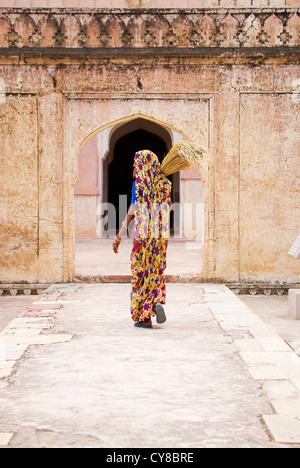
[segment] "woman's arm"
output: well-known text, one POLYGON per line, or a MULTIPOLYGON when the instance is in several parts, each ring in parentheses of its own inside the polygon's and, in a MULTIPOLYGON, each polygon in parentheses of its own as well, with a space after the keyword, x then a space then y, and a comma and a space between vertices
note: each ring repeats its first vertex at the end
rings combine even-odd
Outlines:
POLYGON ((116 254, 118 253, 118 249, 121 242, 121 236, 122 236, 124 232, 126 232, 130 224, 133 220, 135 216, 134 213, 134 209, 133 211, 131 207, 130 208, 122 224, 121 228, 119 232, 114 240, 113 245, 113 249, 116 254))

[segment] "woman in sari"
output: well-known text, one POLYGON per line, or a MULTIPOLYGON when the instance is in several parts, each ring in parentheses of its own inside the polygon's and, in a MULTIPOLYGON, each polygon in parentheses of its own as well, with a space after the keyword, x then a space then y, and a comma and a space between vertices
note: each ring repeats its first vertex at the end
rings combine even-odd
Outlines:
POLYGON ((113 246, 114 252, 118 254, 118 248, 120 244, 122 235, 127 229, 134 218, 135 224, 133 232, 133 247, 131 257, 131 316, 136 327, 152 328, 152 317, 156 316, 157 323, 164 323, 166 318, 163 306, 166 299, 166 287, 164 273, 166 266, 166 260, 169 232, 169 213, 171 202, 171 183, 162 172, 158 158, 152 151, 144 150, 136 153, 134 161, 134 175, 136 180, 133 185, 132 204, 119 232, 114 241, 113 246))
POLYGON ((134 161, 134 175, 136 179, 133 188, 133 195, 132 204, 119 233, 116 237, 113 244, 113 250, 117 253, 121 240, 121 236, 127 229, 132 220, 135 219, 135 225, 133 237, 134 241, 131 257, 131 315, 136 327, 152 328, 152 322, 151 317, 156 316, 157 323, 164 323, 166 319, 163 307, 166 297, 166 288, 164 274, 166 266, 166 257, 169 233, 169 211, 171 203, 171 182, 165 177, 192 166, 198 167, 204 174, 209 165, 214 163, 214 159, 208 149, 193 142, 181 141, 174 145, 164 159, 161 166, 156 155, 150 151, 146 150, 136 153, 134 161))

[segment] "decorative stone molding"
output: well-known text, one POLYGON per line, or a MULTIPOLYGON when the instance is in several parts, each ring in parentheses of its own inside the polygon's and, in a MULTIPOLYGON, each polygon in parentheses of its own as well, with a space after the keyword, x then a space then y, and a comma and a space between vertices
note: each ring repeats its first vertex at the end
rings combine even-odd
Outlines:
POLYGON ((31 295, 38 294, 38 295, 42 294, 44 290, 45 290, 52 285, 50 284, 18 284, 20 283, 6 284, 0 283, 0 296, 4 294, 15 296, 18 294, 31 295))
POLYGON ((8 43, 12 46, 13 46, 18 42, 20 41, 21 37, 14 29, 12 26, 9 32, 6 37, 8 43))
POLYGON ((48 48, 71 49, 148 49, 187 49, 212 48, 231 49, 250 48, 295 47, 300 45, 300 23, 299 12, 296 8, 282 9, 271 8, 267 9, 193 9, 189 10, 173 9, 144 9, 144 1, 138 0, 140 8, 123 10, 115 9, 38 9, 0 8, 0 49, 43 49, 48 48))
POLYGON ((276 284, 267 283, 267 282, 265 283, 255 283, 251 284, 243 283, 226 283, 226 287, 227 287, 237 294, 249 294, 253 296, 256 295, 262 295, 262 294, 267 296, 272 295, 276 295, 280 296, 284 295, 288 295, 290 289, 294 289, 299 288, 299 283, 281 284, 280 283, 276 284))

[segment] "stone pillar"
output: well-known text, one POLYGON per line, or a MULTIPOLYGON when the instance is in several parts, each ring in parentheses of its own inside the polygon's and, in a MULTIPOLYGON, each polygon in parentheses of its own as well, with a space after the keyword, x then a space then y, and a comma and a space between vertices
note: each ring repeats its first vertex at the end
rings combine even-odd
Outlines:
POLYGON ((215 246, 215 271, 214 275, 216 279, 225 280, 234 282, 239 280, 238 274, 239 268, 239 226, 238 222, 239 216, 239 134, 238 130, 239 126, 239 92, 226 91, 216 95, 215 126, 215 138, 216 144, 215 153, 217 157, 215 167, 215 185, 214 189, 215 203, 215 209, 212 215, 213 217, 215 246))
POLYGON ((39 244, 38 248, 39 256, 39 283, 62 282, 62 257, 63 253, 62 236, 62 222, 63 218, 62 205, 63 194, 62 171, 63 138, 62 113, 62 94, 52 93, 39 97, 39 244))

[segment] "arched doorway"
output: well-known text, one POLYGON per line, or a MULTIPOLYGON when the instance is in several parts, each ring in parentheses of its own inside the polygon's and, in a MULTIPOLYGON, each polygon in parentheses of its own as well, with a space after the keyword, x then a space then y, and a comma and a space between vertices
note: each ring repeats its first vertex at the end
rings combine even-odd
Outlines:
MULTIPOLYGON (((131 199, 133 163, 135 153, 141 150, 146 149, 154 152, 158 157, 161 163, 173 144, 172 135, 165 129, 159 125, 140 118, 118 127, 112 134, 109 152, 103 164, 103 170, 104 178, 103 180, 104 200, 115 207, 116 211, 116 230, 118 230, 122 222, 129 207, 131 199)), ((172 184, 172 198, 179 201, 179 173, 169 177, 172 184)), ((171 228, 173 231, 173 212, 171 228)), ((109 225, 106 231, 110 231, 109 225)))
MULTIPOLYGON (((122 241, 122 254, 116 258, 111 256, 111 243, 125 216, 131 201, 131 194, 133 179, 133 168, 134 156, 136 152, 145 149, 153 151, 161 161, 173 145, 185 137, 171 128, 143 117, 138 116, 128 121, 117 123, 94 134, 83 147, 79 159, 79 176, 75 189, 76 253, 76 273, 92 276, 104 274, 120 275, 129 274, 129 259, 133 241, 130 237, 122 241), (78 193, 79 182, 83 185, 83 176, 90 181, 85 184, 91 192, 93 187, 94 193, 89 193, 89 197, 78 193), (82 206, 88 216, 92 216, 89 224, 92 228, 92 237, 84 231, 84 226, 87 222, 82 215, 82 206), (83 237, 77 234, 81 232, 83 237), (80 263, 80 272, 78 267, 80 263)), ((171 212, 171 238, 176 237, 170 246, 172 254, 170 258, 175 266, 172 272, 181 273, 186 269, 186 260, 190 259, 191 271, 195 273, 202 273, 202 244, 198 244, 197 251, 191 249, 190 239, 186 235, 188 224, 192 227, 199 218, 192 198, 200 200, 201 192, 197 174, 186 174, 184 170, 169 177, 172 183, 172 199, 178 213, 171 212), (182 203, 180 204, 180 191, 182 191, 182 203), (174 236, 174 227, 179 236, 174 236), (183 261, 178 261, 179 256, 183 261)))
POLYGON ((126 211, 129 207, 131 198, 133 163, 135 153, 140 150, 145 149, 152 151, 162 160, 168 150, 164 141, 158 136, 146 130, 140 129, 132 132, 122 137, 117 141, 113 150, 113 158, 111 162, 108 166, 108 203, 113 204, 116 209, 116 217, 117 231, 124 218, 123 213, 126 203, 126 211), (120 200, 124 200, 124 205, 123 210, 120 209, 120 200))
MULTIPOLYGON (((137 151, 145 149, 153 151, 161 161, 175 142, 183 137, 159 124, 141 117, 138 117, 127 122, 110 127, 96 134, 89 139, 82 148, 79 158, 78 178, 74 188, 75 200, 75 239, 93 239, 114 236, 124 218, 131 201, 132 177, 134 156, 137 151), (109 217, 104 229, 98 219, 105 216, 100 205, 108 204, 115 209, 115 214, 109 217)), ((169 176, 172 183, 172 197, 173 201, 179 202, 179 196, 180 174, 169 176)))

